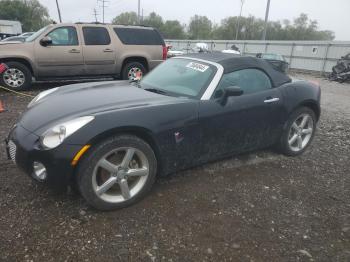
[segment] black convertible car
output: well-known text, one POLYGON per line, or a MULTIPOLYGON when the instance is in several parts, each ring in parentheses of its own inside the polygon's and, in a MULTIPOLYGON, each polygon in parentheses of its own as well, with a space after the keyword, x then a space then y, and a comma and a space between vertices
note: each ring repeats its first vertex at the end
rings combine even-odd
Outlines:
POLYGON ((276 70, 266 61, 250 57, 236 57, 229 54, 218 53, 216 54, 197 54, 169 59, 150 73, 140 83, 117 82, 85 83, 48 90, 41 93, 28 105, 28 109, 11 131, 7 140, 8 156, 20 167, 33 178, 57 189, 65 189, 69 185, 79 190, 88 203, 98 209, 107 210, 128 206, 141 199, 151 188, 157 175, 164 175, 236 154, 277 145, 285 155, 293 156, 303 153, 312 140, 320 114, 320 89, 318 85, 302 81, 293 81, 286 75, 276 70))

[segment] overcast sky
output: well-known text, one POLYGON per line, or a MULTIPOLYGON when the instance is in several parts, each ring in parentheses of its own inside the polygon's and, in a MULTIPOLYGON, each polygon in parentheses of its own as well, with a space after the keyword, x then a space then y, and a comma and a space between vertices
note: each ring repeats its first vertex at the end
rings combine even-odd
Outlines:
MULTIPOLYGON (((336 35, 336 40, 350 40, 350 31, 348 27, 348 23, 350 7, 350 0, 271 0, 270 16, 270 20, 280 20, 287 19, 292 20, 303 12, 309 15, 309 18, 318 20, 320 29, 324 30, 328 29, 334 31, 336 35)), ((144 10, 144 16, 153 11, 159 14, 165 19, 176 19, 187 24, 192 16, 196 14, 208 16, 213 22, 218 23, 224 18, 230 16, 235 16, 239 14, 240 0, 177 0, 173 1, 157 0, 141 0, 141 5, 144 10)), ((97 0, 59 0, 62 16, 64 22, 90 21, 94 21, 93 10, 95 7, 99 14, 99 20, 102 21, 102 14, 101 3, 97 4, 97 0)), ((109 0, 105 13, 105 21, 109 22, 116 16, 123 12, 130 11, 137 11, 137 4, 138 0, 109 0)), ((243 16, 253 15, 260 18, 264 18, 266 5, 267 0, 246 0, 243 9, 243 16)), ((56 7, 55 0, 38 0, 48 8, 52 18, 58 21, 58 17, 56 7)))

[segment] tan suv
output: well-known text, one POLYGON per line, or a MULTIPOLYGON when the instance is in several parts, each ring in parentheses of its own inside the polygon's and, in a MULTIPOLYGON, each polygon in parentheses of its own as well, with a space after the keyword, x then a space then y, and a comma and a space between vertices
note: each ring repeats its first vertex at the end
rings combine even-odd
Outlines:
POLYGON ((0 42, 0 64, 4 63, 8 68, 0 76, 0 85, 15 90, 23 90, 30 87, 33 77, 37 80, 52 80, 109 77, 127 79, 139 78, 167 58, 167 49, 163 39, 157 30, 150 27, 76 23, 77 24, 56 24, 45 27, 26 39, 24 43, 12 43, 0 42))

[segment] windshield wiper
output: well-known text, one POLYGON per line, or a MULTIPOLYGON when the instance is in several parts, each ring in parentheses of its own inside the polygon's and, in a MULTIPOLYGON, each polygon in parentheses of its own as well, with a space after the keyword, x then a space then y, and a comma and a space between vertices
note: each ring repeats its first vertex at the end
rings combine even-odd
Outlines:
POLYGON ((159 94, 165 95, 169 95, 167 92, 156 88, 145 88, 144 90, 152 92, 159 94))

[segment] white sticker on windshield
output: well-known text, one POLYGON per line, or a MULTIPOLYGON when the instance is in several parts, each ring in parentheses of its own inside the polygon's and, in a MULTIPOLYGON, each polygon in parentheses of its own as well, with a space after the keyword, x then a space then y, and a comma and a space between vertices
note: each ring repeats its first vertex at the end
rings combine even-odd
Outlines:
POLYGON ((205 72, 209 67, 209 66, 194 62, 191 62, 185 67, 193 69, 200 72, 205 72))

